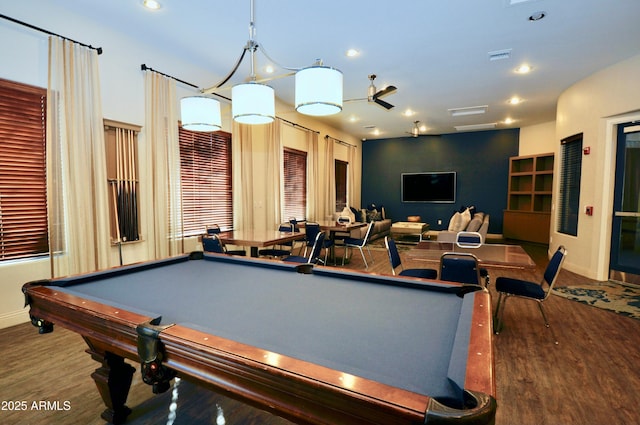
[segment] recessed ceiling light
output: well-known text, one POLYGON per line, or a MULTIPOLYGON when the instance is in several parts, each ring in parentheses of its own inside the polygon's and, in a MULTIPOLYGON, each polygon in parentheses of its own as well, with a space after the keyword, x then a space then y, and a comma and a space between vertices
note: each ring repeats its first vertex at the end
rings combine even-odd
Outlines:
POLYGON ((522 99, 521 99, 516 96, 514 96, 508 100, 508 103, 512 105, 516 105, 522 102, 522 99))
POLYGON ((144 0, 143 3, 144 7, 145 7, 152 10, 157 10, 161 8, 161 3, 156 0, 144 0))
POLYGON ((349 121, 352 122, 357 122, 358 120, 358 118, 356 116, 352 115, 351 117, 350 115, 349 121))
POLYGON ((348 49, 345 54, 346 54, 347 57, 355 57, 359 55, 361 53, 356 49, 350 48, 352 49, 348 49))
POLYGON ((415 111, 414 111, 410 109, 406 109, 403 113, 404 116, 409 117, 415 115, 415 111))
POLYGON ((265 72, 270 74, 274 72, 274 67, 271 65, 267 65, 265 68, 265 72))
POLYGON ((537 11, 539 12, 535 12, 529 16, 528 20, 534 22, 534 21, 538 21, 542 19, 546 16, 546 12, 542 11, 537 11))
POLYGON ((524 74, 529 73, 531 70, 532 69, 530 65, 524 64, 522 65, 521 65, 515 70, 517 73, 524 74))
POLYGON ((509 125, 515 122, 512 118, 507 118, 504 120, 504 124, 509 125))

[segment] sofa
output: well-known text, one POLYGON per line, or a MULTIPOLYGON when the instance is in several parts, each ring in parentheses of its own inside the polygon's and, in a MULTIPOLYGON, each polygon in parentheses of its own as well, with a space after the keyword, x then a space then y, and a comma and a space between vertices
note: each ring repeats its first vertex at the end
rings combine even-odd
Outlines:
POLYGON ((458 232, 464 231, 471 232, 476 232, 480 234, 482 239, 482 243, 485 242, 489 224, 489 214, 481 212, 476 212, 473 207, 467 207, 459 211, 455 212, 452 216, 449 223, 448 229, 438 232, 437 237, 437 242, 455 242, 458 232))
MULTIPOLYGON (((385 207, 372 204, 365 209, 359 209, 346 207, 342 212, 336 213, 334 218, 337 220, 339 216, 349 216, 353 222, 366 222, 367 224, 373 221, 374 223, 370 237, 370 241, 389 235, 392 223, 391 219, 386 217, 385 207)), ((350 237, 360 239, 364 238, 367 232, 368 226, 365 226, 355 229, 350 232, 350 237)))

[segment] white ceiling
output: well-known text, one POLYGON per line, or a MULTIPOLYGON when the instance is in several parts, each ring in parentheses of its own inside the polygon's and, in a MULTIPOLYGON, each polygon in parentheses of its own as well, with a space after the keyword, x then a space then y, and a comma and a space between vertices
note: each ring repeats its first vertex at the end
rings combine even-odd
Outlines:
MULTIPOLYGON (((392 83, 399 90, 382 99, 396 106, 390 111, 367 101, 345 103, 341 113, 323 119, 359 138, 372 139, 407 136, 416 119, 428 127, 426 134, 443 134, 456 132, 454 126, 497 122, 496 128, 521 127, 554 120, 557 97, 569 86, 603 68, 640 53, 640 0, 399 0, 395 1, 331 0, 314 1, 286 0, 255 0, 256 40, 270 57, 286 67, 305 67, 322 57, 325 65, 340 69, 344 76, 344 99, 366 97, 370 73, 378 76, 375 82, 379 90, 392 83), (488 105, 488 112, 482 115, 452 117, 447 109, 488 105), (489 52, 511 49, 510 59, 489 61, 489 52), (534 68, 528 75, 519 75, 513 70, 525 62, 534 68), (529 21, 529 15, 544 10, 545 18, 535 22, 529 21), (506 103, 511 96, 519 96, 524 101, 515 107, 506 103), (359 57, 347 58, 344 53, 351 47, 360 51, 359 57), (408 108, 416 112, 412 117, 403 115, 408 108), (375 136, 369 126, 374 126, 380 133, 375 136), (506 117, 514 120, 513 124, 504 124, 506 117)), ((188 74, 172 73, 178 77, 204 88, 215 84, 230 71, 249 38, 250 0, 160 0, 163 8, 154 12, 143 9, 140 0, 56 0, 61 6, 178 54, 185 60, 210 71, 210 81, 193 81, 188 74)), ((294 80, 289 77, 270 81, 278 97, 288 104, 293 104, 294 80)), ((249 75, 248 56, 227 87, 245 80, 249 75)), ((259 52, 256 66, 260 77, 266 77, 262 69, 269 61, 259 52)), ((230 90, 224 87, 220 94, 230 97, 230 90)), ((279 68, 276 75, 288 72, 279 68)))

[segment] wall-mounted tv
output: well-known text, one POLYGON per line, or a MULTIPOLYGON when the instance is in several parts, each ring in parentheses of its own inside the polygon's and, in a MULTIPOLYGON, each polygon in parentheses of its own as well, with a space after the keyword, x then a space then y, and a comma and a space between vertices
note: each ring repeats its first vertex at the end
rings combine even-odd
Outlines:
POLYGON ((418 173, 401 173, 401 196, 402 202, 421 202, 444 203, 455 203, 456 197, 456 172, 422 172, 418 173))

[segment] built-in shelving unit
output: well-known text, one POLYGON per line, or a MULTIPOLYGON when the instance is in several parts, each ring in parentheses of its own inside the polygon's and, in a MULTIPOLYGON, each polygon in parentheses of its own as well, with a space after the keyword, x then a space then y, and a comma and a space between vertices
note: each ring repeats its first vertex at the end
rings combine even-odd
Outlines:
POLYGON ((554 153, 515 157, 510 157, 509 176, 508 201, 507 210, 504 211, 503 234, 507 238, 543 243, 549 243, 549 233, 552 197, 554 160, 554 153))

